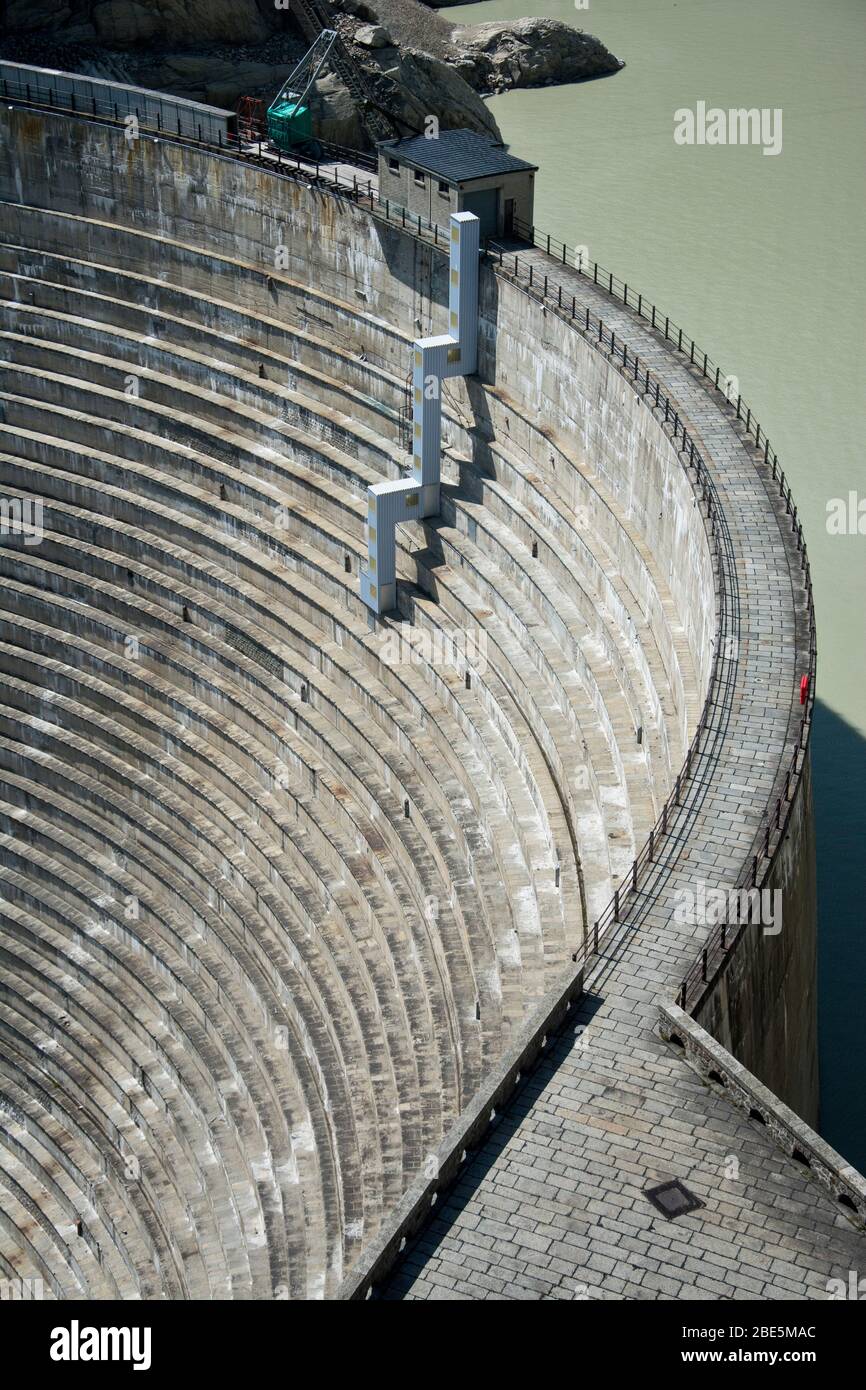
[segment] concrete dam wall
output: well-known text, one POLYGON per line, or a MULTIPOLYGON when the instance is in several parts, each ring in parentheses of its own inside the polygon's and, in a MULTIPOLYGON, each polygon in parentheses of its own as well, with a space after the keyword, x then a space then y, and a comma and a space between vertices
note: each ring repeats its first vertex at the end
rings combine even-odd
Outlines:
MULTIPOLYGON (((398 613, 374 620, 358 595, 368 483, 404 475, 406 379, 412 339, 444 330, 446 253, 333 189, 173 140, 127 140, 113 126, 5 106, 0 116, 0 449, 7 506, 42 507, 39 533, 3 535, 0 767, 3 842, 0 1132, 3 1269, 42 1278, 57 1297, 355 1297, 381 1285, 421 1210, 416 1184, 439 1183, 451 1138, 504 1059, 520 1059, 559 990, 583 999, 597 1050, 575 1070, 572 1110, 592 1133, 619 1133, 627 1150, 600 1175, 574 1136, 556 1144, 587 1204, 677 1173, 705 1202, 693 1238, 767 1242, 776 1199, 755 1180, 725 1206, 706 1191, 715 1159, 745 1123, 724 1092, 727 1053, 740 1091, 777 1118, 742 1143, 757 1173, 774 1161, 819 1238, 765 1260, 761 1293, 777 1297, 790 1264, 810 1292, 860 1247, 861 1182, 817 1141, 814 864, 807 748, 797 690, 812 641, 802 557, 789 509, 730 407, 658 333, 591 282, 537 252, 539 271, 575 301, 568 323, 492 257, 481 264, 479 374, 446 385, 442 516, 398 527, 398 613), (783 929, 773 936, 753 922, 702 958, 710 927, 676 911, 696 883, 733 888, 755 862, 755 882, 782 889, 783 929), (666 825, 601 948, 593 932, 662 816, 666 825), (583 311, 602 317, 623 350, 575 329, 583 311), (686 1134, 654 1129, 684 1106, 703 1112, 686 1134), (678 996, 691 1012, 658 1031, 658 1008, 678 996), (682 453, 686 425, 705 463, 699 482, 682 453), (715 1038, 721 1046, 706 1085, 693 1072, 715 1038), (787 1162, 774 1143, 808 1152, 812 1166, 787 1162), (653 405, 649 370, 677 407, 653 405), (629 380, 628 345, 648 369, 629 380), (666 1040, 678 1030, 692 1066, 666 1040)), ((429 1251, 399 1274, 392 1295, 426 1296, 446 1280, 429 1251)), ((599 1296, 628 1296, 633 1271, 610 1275, 599 1296)), ((558 1072, 538 1098, 561 1117, 558 1072)), ((490 1233, 491 1268, 514 1246, 490 1233)), ((588 1227, 573 1261, 581 1269, 596 1237, 588 1227)), ((448 1264, 475 1258, 459 1240, 448 1264)))

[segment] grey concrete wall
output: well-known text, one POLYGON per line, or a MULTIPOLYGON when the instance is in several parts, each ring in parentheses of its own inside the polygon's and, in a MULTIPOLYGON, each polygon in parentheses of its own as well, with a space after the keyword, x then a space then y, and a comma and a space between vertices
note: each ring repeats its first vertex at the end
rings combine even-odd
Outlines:
MULTIPOLYGON (((306 287, 303 300, 312 323, 398 374, 406 374, 408 340, 422 331, 444 331, 446 293, 444 256, 376 220, 356 206, 256 169, 169 143, 145 140, 130 148, 118 133, 83 122, 3 110, 0 150, 0 197, 92 219, 166 233, 189 243, 188 284, 196 285, 199 245, 225 258, 225 300, 278 312, 283 292, 276 279, 266 295, 242 263, 274 268, 306 287)), ((545 484, 612 545, 620 571, 645 605, 645 631, 634 636, 634 648, 655 640, 672 690, 672 708, 666 712, 667 737, 682 744, 693 725, 709 671, 715 619, 709 550, 692 489, 666 433, 605 358, 544 308, 485 269, 482 279, 479 379, 454 385, 458 411, 448 425, 446 441, 453 451, 445 479, 459 476, 455 457, 472 445, 476 458, 496 469, 495 441, 505 435, 531 458, 545 484), (666 610, 651 582, 647 554, 661 567, 671 596, 666 610)), ((785 895, 786 926, 779 938, 760 942, 747 934, 700 1016, 702 1024, 807 1120, 815 1114, 814 963, 814 878, 811 809, 807 780, 792 815, 790 833, 774 870, 785 895)), ((45 221, 45 245, 61 240, 69 251, 86 235, 86 253, 98 256, 101 234, 98 226, 45 221)), ((140 269, 141 245, 111 233, 111 252, 140 269)), ((658 760, 658 796, 668 790, 678 759, 674 755, 658 760)), ((598 576, 598 601, 610 596, 602 574, 598 576)))
POLYGON ((760 925, 747 925, 723 972, 695 1015, 699 1023, 797 1114, 813 1126, 817 1126, 819 1105, 818 1057, 816 1043, 817 993, 817 916, 814 829, 810 761, 807 757, 786 834, 772 867, 766 888, 780 894, 781 928, 778 934, 765 933, 760 925))

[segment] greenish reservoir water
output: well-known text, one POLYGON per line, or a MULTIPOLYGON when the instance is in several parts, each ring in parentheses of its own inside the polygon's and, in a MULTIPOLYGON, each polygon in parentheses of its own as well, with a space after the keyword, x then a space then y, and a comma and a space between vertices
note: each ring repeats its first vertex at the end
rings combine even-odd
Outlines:
POLYGON ((866 304, 866 5, 863 0, 594 0, 583 10, 564 0, 486 0, 443 12, 457 24, 543 13, 593 33, 628 65, 618 75, 597 81, 504 94, 489 103, 513 152, 538 164, 535 223, 571 245, 587 245, 591 257, 649 296, 739 381, 740 390, 769 434, 792 484, 807 538, 817 605, 819 706, 813 743, 818 843, 821 1133, 862 1171, 866 1170, 866 645, 866 398, 864 387, 866 304), (773 158, 756 146, 682 146, 674 142, 674 112, 700 103, 722 108, 780 108, 783 114, 782 151, 773 158), (864 504, 863 535, 828 533, 827 503, 851 492, 864 504))

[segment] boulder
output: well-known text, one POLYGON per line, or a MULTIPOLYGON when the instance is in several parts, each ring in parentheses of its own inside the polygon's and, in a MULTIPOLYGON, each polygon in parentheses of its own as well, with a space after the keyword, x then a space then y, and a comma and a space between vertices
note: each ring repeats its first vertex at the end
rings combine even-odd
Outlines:
POLYGON ((368 48, 378 49, 393 46, 391 38, 386 29, 380 25, 362 25, 354 32, 354 42, 368 48))
POLYGON ((533 87, 582 80, 615 72, 624 66, 599 40, 560 21, 541 17, 506 21, 493 21, 470 26, 455 26, 451 39, 460 53, 460 71, 477 91, 492 93, 519 87, 533 87))
POLYGON ((312 109, 314 129, 321 140, 351 148, 360 148, 364 143, 354 100, 336 74, 329 74, 316 84, 316 92, 312 102, 312 109))

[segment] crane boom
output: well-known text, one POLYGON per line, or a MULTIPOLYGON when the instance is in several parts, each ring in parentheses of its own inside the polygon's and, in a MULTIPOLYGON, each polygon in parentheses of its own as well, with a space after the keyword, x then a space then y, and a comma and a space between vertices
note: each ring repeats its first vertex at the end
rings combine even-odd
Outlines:
POLYGON ((267 124, 268 136, 280 148, 287 150, 312 139, 312 119, 307 100, 310 91, 338 41, 336 30, 323 29, 316 37, 311 47, 289 75, 281 91, 274 99, 267 111, 267 124))

